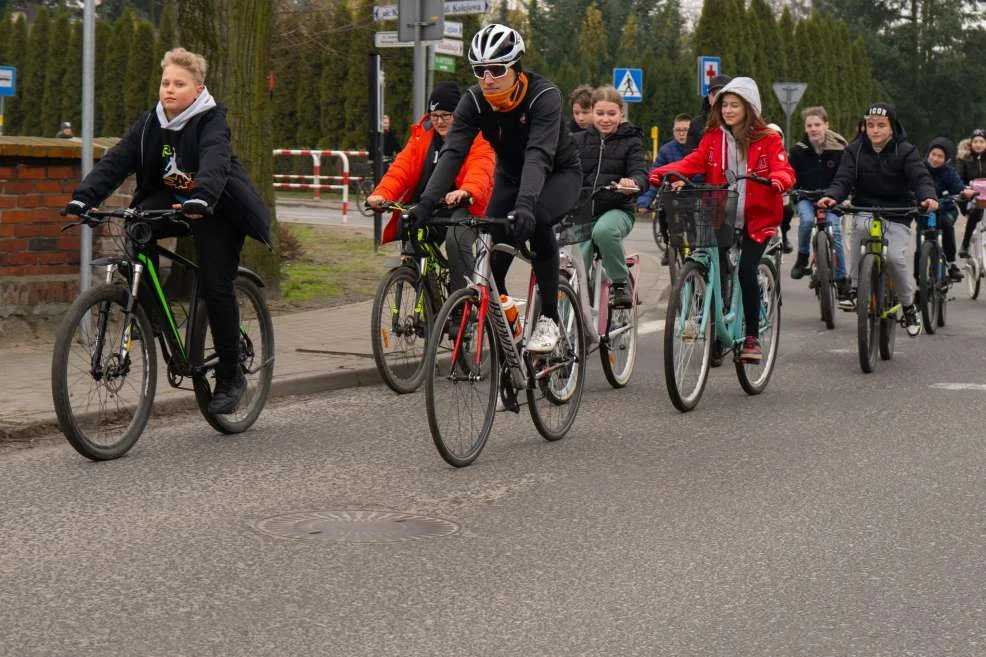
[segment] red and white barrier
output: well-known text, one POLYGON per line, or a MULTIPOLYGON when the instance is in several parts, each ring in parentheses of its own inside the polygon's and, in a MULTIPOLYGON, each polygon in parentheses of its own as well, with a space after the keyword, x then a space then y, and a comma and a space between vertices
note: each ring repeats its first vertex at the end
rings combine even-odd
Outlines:
POLYGON ((279 189, 293 189, 312 190, 314 199, 319 199, 321 189, 340 189, 342 193, 342 204, 341 209, 343 221, 348 222, 348 208, 350 177, 349 155, 365 155, 365 151, 314 150, 309 149, 274 149, 273 156, 311 156, 313 164, 313 174, 309 177, 313 183, 293 183, 277 182, 278 177, 286 174, 275 174, 274 188, 279 189), (321 176, 321 160, 322 156, 338 157, 342 164, 342 176, 321 176), (341 179, 341 184, 321 184, 322 177, 332 180, 341 179))

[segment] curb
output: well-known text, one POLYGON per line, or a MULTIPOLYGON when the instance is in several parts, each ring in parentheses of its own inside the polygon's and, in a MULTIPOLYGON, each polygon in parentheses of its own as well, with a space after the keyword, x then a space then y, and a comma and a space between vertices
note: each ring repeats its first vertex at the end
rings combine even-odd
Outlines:
MULTIPOLYGON (((287 377, 281 379, 273 378, 268 400, 276 398, 307 394, 312 394, 375 385, 383 381, 374 365, 368 368, 348 369, 342 371, 287 377)), ((24 443, 34 438, 60 431, 53 411, 50 417, 11 427, 0 427, 0 444, 24 443)), ((198 410, 194 394, 190 392, 180 397, 154 401, 151 418, 198 410)))

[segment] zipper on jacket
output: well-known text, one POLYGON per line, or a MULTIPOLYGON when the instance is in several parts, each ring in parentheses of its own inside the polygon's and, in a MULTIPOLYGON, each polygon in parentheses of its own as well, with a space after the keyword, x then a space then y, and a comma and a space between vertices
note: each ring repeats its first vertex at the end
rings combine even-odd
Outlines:
MULTIPOLYGON (((595 192, 598 181, 601 171, 601 165, 604 147, 605 145, 605 137, 600 136, 600 141, 599 154, 597 164, 596 175, 592 187, 592 192, 595 192)), ((593 199, 591 203, 591 210, 594 217, 595 215, 595 200, 593 199)))

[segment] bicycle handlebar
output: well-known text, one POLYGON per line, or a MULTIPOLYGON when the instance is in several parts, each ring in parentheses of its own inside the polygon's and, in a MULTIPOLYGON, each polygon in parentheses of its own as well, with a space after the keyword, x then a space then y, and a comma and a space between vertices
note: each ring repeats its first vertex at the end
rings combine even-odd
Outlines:
POLYGON ((855 206, 851 204, 843 204, 830 207, 828 210, 837 214, 846 214, 869 213, 878 216, 888 215, 892 216, 917 217, 926 215, 928 213, 918 206, 891 207, 883 206, 873 206, 869 207, 859 206, 855 206))
MULTIPOLYGON (((122 218, 130 222, 137 222, 154 223, 164 221, 174 221, 190 229, 191 227, 187 220, 183 219, 182 209, 141 210, 130 208, 103 210, 96 208, 91 208, 86 210, 79 216, 79 220, 62 226, 61 231, 77 226, 83 225, 94 227, 101 225, 113 218, 122 218)), ((67 215, 62 209, 62 217, 67 215)))

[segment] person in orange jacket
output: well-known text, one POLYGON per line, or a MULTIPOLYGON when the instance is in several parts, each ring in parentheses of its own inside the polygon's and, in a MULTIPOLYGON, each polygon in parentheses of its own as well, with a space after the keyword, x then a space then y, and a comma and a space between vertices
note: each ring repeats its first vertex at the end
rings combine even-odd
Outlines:
POLYGON ((729 82, 718 94, 709 117, 705 133, 696 149, 683 159, 653 170, 650 175, 650 182, 657 187, 666 173, 673 172, 688 176, 703 174, 707 185, 725 185, 727 169, 738 175, 754 174, 771 180, 769 187, 746 179, 737 183, 738 196, 736 227, 742 230, 741 254, 739 264, 739 280, 743 301, 746 338, 738 356, 742 362, 758 362, 763 359, 759 336, 759 285, 757 277, 758 266, 768 239, 775 234, 783 218, 783 194, 794 186, 795 176, 779 134, 767 127, 761 116, 761 101, 758 87, 752 78, 738 77, 729 82))
MULTIPOLYGON (((415 204, 424 190, 441 154, 442 147, 453 121, 453 112, 462 94, 454 81, 438 82, 429 97, 429 112, 412 128, 411 136, 367 201, 371 207, 379 207, 388 200, 408 204, 415 204)), ((464 164, 455 179, 454 188, 445 194, 444 201, 449 206, 459 206, 452 216, 468 214, 482 218, 491 197, 496 160, 495 154, 489 143, 479 136, 473 143, 464 164)), ((473 245, 477 237, 474 229, 463 226, 455 226, 446 231, 436 227, 429 229, 438 241, 444 238, 450 267, 450 285, 452 290, 463 287, 474 266, 473 245)), ((400 213, 395 212, 383 231, 382 242, 386 243, 398 239, 400 232, 399 220, 400 213)))

